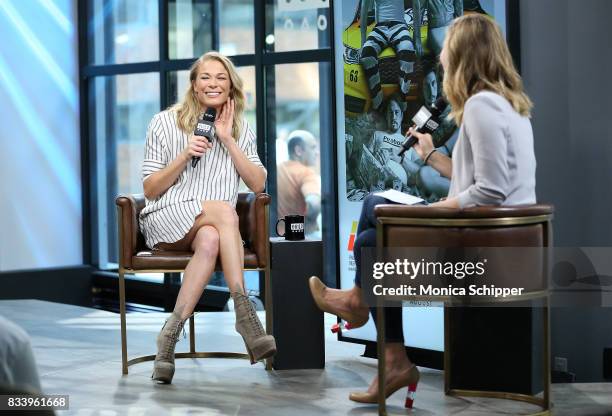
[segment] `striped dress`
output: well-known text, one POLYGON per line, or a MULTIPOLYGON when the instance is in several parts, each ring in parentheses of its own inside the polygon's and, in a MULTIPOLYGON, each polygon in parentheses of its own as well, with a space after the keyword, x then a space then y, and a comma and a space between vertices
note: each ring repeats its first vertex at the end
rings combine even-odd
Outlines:
MULTIPOLYGON (((183 238, 194 224, 194 219, 202 211, 201 200, 215 200, 228 201, 232 206, 236 206, 240 176, 225 146, 215 139, 213 143, 213 148, 205 153, 194 169, 191 162, 187 163, 176 182, 161 195, 154 199, 147 199, 145 208, 140 213, 139 221, 147 246, 152 248, 159 242, 172 243, 183 238)), ((167 110, 155 115, 148 126, 145 147, 145 153, 142 169, 143 182, 151 174, 165 167, 181 153, 187 145, 189 136, 179 129, 175 111, 167 110)), ((243 119, 243 128, 237 144, 250 161, 263 168, 257 152, 255 135, 247 122, 243 119)))

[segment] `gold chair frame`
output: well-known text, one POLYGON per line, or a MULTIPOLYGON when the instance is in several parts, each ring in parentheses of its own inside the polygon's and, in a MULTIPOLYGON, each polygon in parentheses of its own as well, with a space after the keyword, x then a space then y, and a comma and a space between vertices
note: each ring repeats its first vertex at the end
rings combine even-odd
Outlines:
MULTIPOLYGON (((120 254, 118 271, 119 277, 119 290, 121 337, 122 369, 122 374, 127 375, 129 366, 148 361, 154 361, 156 354, 140 356, 128 359, 127 344, 125 274, 146 273, 162 273, 183 272, 185 269, 138 269, 125 267, 123 263, 123 256, 120 254)), ((189 319, 189 352, 183 352, 175 353, 175 359, 190 358, 216 358, 249 359, 249 354, 243 353, 217 351, 209 352, 196 352, 195 333, 195 322, 193 313, 189 319)), ((266 333, 271 335, 273 318, 272 304, 272 294, 270 282, 270 249, 268 242, 265 246, 266 267, 245 267, 244 271, 263 271, 265 296, 264 305, 266 313, 265 325, 266 333)), ((121 214, 122 206, 117 207, 119 230, 119 253, 123 252, 124 232, 121 223, 121 214)), ((269 229, 269 203, 266 203, 265 210, 264 232, 267 240, 269 229)), ((269 372, 272 368, 273 357, 265 359, 265 367, 269 372)))
MULTIPOLYGON (((450 297, 442 296, 403 296, 404 300, 424 300, 436 302, 441 302, 445 303, 444 324, 444 386, 446 395, 457 397, 474 397, 504 399, 524 402, 539 406, 542 410, 525 416, 551 416, 550 384, 550 315, 548 291, 534 291, 510 298, 507 302, 540 299, 544 299, 543 336, 543 397, 532 395, 508 392, 450 389, 450 373, 452 368, 450 354, 445 352, 450 350, 451 338, 449 330, 450 326, 450 316, 447 306, 451 301, 450 297)), ((377 258, 383 258, 385 231, 385 225, 421 225, 435 227, 476 227, 513 226, 542 224, 546 230, 550 230, 553 214, 519 217, 508 217, 479 219, 465 218, 409 218, 387 217, 382 216, 377 218, 377 258)), ((377 300, 377 325, 378 389, 378 415, 387 416, 386 399, 384 395, 385 375, 385 321, 383 301, 379 296, 377 300)), ((494 299, 482 299, 483 302, 490 302, 494 299)))

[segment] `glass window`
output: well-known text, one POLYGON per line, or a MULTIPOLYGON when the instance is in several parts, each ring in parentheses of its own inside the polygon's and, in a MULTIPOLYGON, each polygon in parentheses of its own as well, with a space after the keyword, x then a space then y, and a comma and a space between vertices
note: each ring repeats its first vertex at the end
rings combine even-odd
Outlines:
POLYGON ((331 108, 328 94, 320 95, 320 81, 329 80, 329 63, 302 63, 294 64, 277 65, 268 72, 268 76, 274 78, 275 96, 269 98, 274 107, 268 109, 269 122, 274 123, 277 172, 277 218, 289 214, 305 215, 305 232, 309 238, 321 238, 321 215, 320 152, 321 134, 331 134, 331 127, 329 119, 320 115, 331 108))
POLYGON ((316 49, 324 47, 330 47, 329 27, 332 23, 330 19, 329 8, 329 0, 267 0, 266 11, 268 17, 266 21, 266 35, 265 42, 267 50, 279 52, 286 51, 316 49))
POLYGON ((146 129, 153 115, 160 110, 159 73, 147 73, 99 77, 94 78, 90 84, 91 94, 94 99, 94 108, 91 114, 91 124, 95 139, 98 223, 99 263, 101 268, 108 268, 110 263, 117 263, 117 236, 115 198, 120 193, 142 193, 141 166, 143 158, 146 129))
POLYGON ((219 30, 219 51, 228 56, 244 54, 252 54, 255 52, 254 39, 254 8, 252 0, 219 0, 219 21, 220 25, 219 30))
POLYGON ((238 67, 237 71, 243 82, 243 88, 245 96, 245 101, 244 116, 251 126, 255 133, 257 129, 256 124, 256 90, 255 67, 250 66, 248 67, 238 67))
MULTIPOLYGON (((144 62, 159 62, 162 69, 175 64, 169 60, 196 58, 207 51, 216 48, 226 56, 330 48, 330 17, 329 0, 267 0, 260 3, 252 0, 87 0, 89 17, 87 24, 87 42, 90 66, 117 65, 144 62), (265 50, 255 51, 255 8, 265 6, 265 50), (167 1, 167 16, 162 16, 168 27, 167 39, 159 39, 159 1, 167 1), (160 56, 160 43, 168 41, 168 56, 160 56)), ((95 76, 89 79, 89 130, 92 158, 96 159, 92 172, 94 194, 94 260, 102 269, 113 267, 117 260, 117 241, 115 196, 121 193, 142 193, 141 168, 146 130, 152 116, 160 110, 160 76, 165 77, 167 103, 171 105, 181 99, 189 84, 188 70, 167 71, 110 76, 95 76)), ((267 130, 275 135, 267 143, 275 145, 277 168, 289 161, 288 139, 291 132, 302 129, 312 135, 312 147, 302 146, 312 157, 298 156, 310 181, 307 196, 320 195, 320 143, 331 143, 331 72, 329 63, 308 63, 276 65, 267 68, 264 92, 268 95, 268 109, 260 109, 260 117, 267 116, 267 130)), ((236 68, 243 81, 246 99, 244 116, 253 129, 257 130, 255 66, 236 68)), ((311 237, 321 236, 321 210, 315 206, 315 215, 307 220, 307 234, 311 237)), ((288 191, 287 185, 277 187, 279 193, 288 191)), ((118 71, 131 71, 130 67, 117 67, 118 71)), ((240 191, 247 190, 242 183, 240 191)), ((271 217, 278 215, 275 209, 271 217)))
POLYGON ((213 21, 211 0, 171 0, 168 4, 168 51, 170 59, 185 59, 197 57, 208 51, 213 49, 213 40, 212 33, 213 21))
POLYGON ((88 31, 88 39, 90 55, 90 63, 98 65, 103 64, 116 64, 155 61, 159 59, 158 5, 156 1, 110 0, 90 0, 90 21, 88 31))
POLYGON ((189 85, 189 70, 183 70, 181 71, 174 71, 168 72, 167 79, 167 94, 169 106, 175 103, 179 100, 182 100, 187 89, 189 85))

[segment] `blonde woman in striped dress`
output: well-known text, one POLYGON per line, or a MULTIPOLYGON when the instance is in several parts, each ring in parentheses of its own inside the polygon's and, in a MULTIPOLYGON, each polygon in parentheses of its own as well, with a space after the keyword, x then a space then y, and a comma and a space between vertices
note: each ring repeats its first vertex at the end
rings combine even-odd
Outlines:
POLYGON ((143 166, 143 184, 146 203, 139 219, 147 245, 153 249, 192 251, 193 256, 186 268, 174 310, 164 325, 157 339, 158 352, 155 361, 152 379, 164 383, 170 383, 174 374, 174 348, 185 321, 192 313, 215 268, 216 260, 220 255, 223 272, 235 304, 236 328, 243 338, 252 363, 271 356, 276 352, 275 339, 266 333, 245 293, 243 274, 243 248, 235 208, 240 177, 253 192, 263 192, 267 173, 258 156, 255 135, 243 117, 244 101, 243 84, 230 60, 217 52, 208 52, 195 61, 190 70, 190 83, 183 100, 170 108, 155 115, 148 128, 143 166), (192 135, 197 121, 208 108, 215 108, 217 112, 215 124, 216 136, 210 144, 204 137, 192 135), (194 167, 191 162, 194 156, 201 160, 194 167))

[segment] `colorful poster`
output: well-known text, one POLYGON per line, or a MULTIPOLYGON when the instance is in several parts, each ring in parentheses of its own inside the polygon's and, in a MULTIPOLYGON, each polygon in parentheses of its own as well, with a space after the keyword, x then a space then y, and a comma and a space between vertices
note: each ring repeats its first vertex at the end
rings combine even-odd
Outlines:
MULTIPOLYGON (((450 182, 431 167, 425 165, 413 149, 408 150, 403 157, 398 156, 406 131, 413 124, 413 119, 422 106, 430 107, 442 93, 442 75, 439 63, 439 56, 448 27, 454 18, 465 13, 485 13, 497 20, 505 31, 505 0, 347 0, 334 3, 337 122, 339 238, 340 287, 344 288, 353 287, 355 267, 352 249, 363 198, 370 192, 388 189, 396 189, 433 202, 447 195, 450 182)), ((421 306, 404 310, 404 325, 412 329, 406 333, 406 345, 428 349, 443 351, 443 309, 421 306)), ((444 121, 433 135, 435 145, 439 151, 450 156, 458 135, 458 128, 443 116, 444 121)), ((346 337, 375 340, 374 324, 370 322, 365 327, 349 332, 346 337)))

